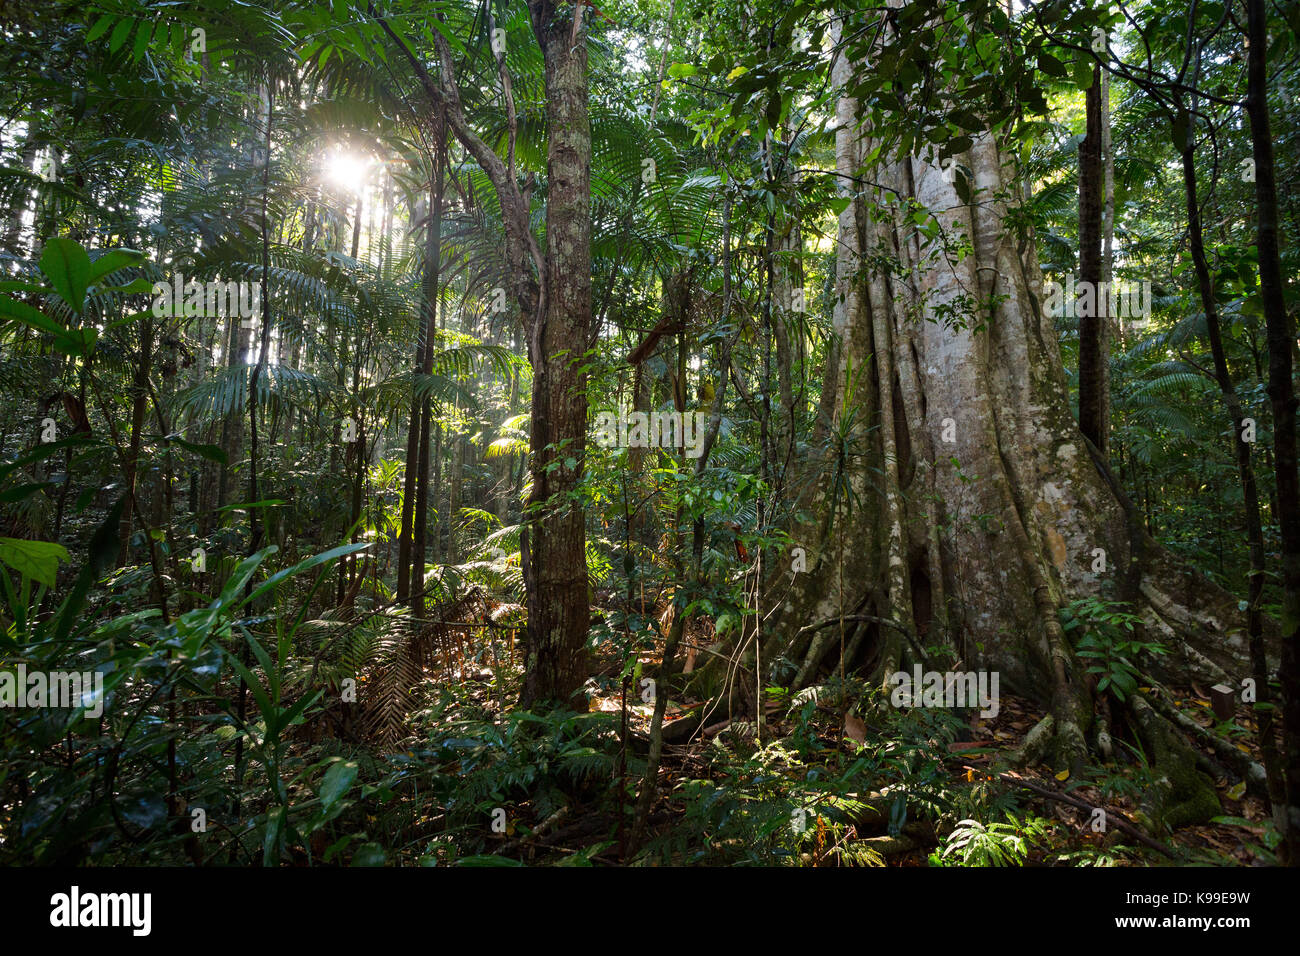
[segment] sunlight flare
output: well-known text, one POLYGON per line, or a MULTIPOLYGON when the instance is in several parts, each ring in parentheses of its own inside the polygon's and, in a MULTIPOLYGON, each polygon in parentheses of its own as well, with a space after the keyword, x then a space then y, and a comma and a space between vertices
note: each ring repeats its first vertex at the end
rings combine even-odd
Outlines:
POLYGON ((342 189, 353 192, 360 192, 364 187, 374 160, 370 157, 360 155, 340 148, 327 155, 324 161, 325 176, 334 185, 342 189))

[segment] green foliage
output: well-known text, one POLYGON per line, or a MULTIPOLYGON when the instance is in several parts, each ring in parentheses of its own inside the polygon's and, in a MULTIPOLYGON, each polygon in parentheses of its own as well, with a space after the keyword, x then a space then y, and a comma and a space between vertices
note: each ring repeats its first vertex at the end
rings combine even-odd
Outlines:
POLYGON ((1042 819, 1031 816, 1020 819, 1007 815, 1007 822, 992 822, 985 824, 973 819, 962 819, 947 837, 942 848, 929 856, 931 866, 1022 866, 1029 854, 1048 832, 1049 824, 1042 819))
MULTIPOLYGON (((1002 226, 1052 279, 1077 271, 1079 152, 1097 28, 1137 70, 1111 76, 1115 279, 1153 282, 1150 324, 1116 324, 1111 337, 1111 473, 1133 503, 1132 520, 1227 589, 1244 591, 1249 572, 1233 439, 1208 354, 1206 317, 1185 258, 1187 214, 1176 149, 1192 136, 1226 361, 1262 452, 1272 444, 1253 189, 1236 174, 1248 157, 1241 36, 1223 4, 1144 3, 1123 16, 1096 3, 834 4, 647 0, 588 12, 591 269, 589 344, 575 360, 588 413, 624 406, 717 417, 716 441, 700 461, 671 448, 606 448, 565 435, 550 471, 580 477, 561 501, 533 502, 534 430, 557 410, 530 406, 539 328, 511 297, 517 280, 542 280, 531 254, 510 262, 500 197, 471 136, 509 164, 539 256, 555 223, 544 57, 526 4, 399 0, 381 3, 95 0, 39 12, 9 3, 3 44, 0 299, 0 646, 5 666, 92 669, 105 676, 105 716, 48 709, 0 713, 0 857, 16 863, 503 864, 561 810, 587 816, 586 844, 541 857, 598 864, 630 820, 644 765, 644 725, 623 734, 613 714, 534 713, 515 706, 521 660, 502 656, 526 623, 525 568, 545 548, 532 521, 547 510, 582 514, 586 554, 564 583, 591 598, 592 692, 606 708, 623 681, 653 676, 669 633, 702 662, 672 692, 674 706, 718 695, 755 670, 758 705, 779 704, 790 732, 757 742, 742 720, 661 774, 664 793, 636 862, 880 864, 862 834, 869 792, 889 792, 887 836, 925 819, 947 836, 934 865, 1021 865, 1047 833, 986 781, 956 780, 944 757, 963 727, 943 711, 884 709, 861 675, 839 674, 791 694, 802 660, 770 623, 796 545, 815 575, 881 541, 833 534, 880 505, 881 343, 844 339, 847 291, 879 278, 900 302, 921 291, 916 320, 983 337, 1003 287, 934 297, 888 242, 858 258, 838 233, 846 213, 895 218, 900 237, 967 264, 973 239, 948 224, 968 218, 893 192, 897 161, 950 163, 957 200, 1006 213, 1002 226), (250 318, 147 308, 155 280, 254 283, 266 308, 250 318), (441 123, 441 41, 454 57, 467 127, 441 123), (1003 193, 989 194, 971 167, 987 135, 1010 160, 1003 193), (870 727, 866 743, 846 750, 836 723, 848 707, 870 727), (836 148, 861 131, 861 168, 839 169, 836 148), (435 176, 443 182, 437 243, 429 242, 435 176), (493 834, 486 817, 508 808, 512 832, 493 834), (829 514, 807 514, 807 500, 825 492, 829 514), (190 829, 192 810, 207 812, 208 831, 190 829), (813 529, 837 550, 813 553, 813 529)), ((1062 621, 1099 692, 1127 701, 1151 657, 1165 653, 1131 610, 1098 597, 1070 603, 1062 621)), ((1300 154, 1293 5, 1268 11, 1276 154, 1300 154)), ((1036 330, 1076 391, 1078 322, 1036 315, 1036 330)), ((1295 170, 1278 162, 1283 276, 1297 275, 1295 170)), ((1131 764, 1079 777, 1122 800, 1137 796, 1154 773, 1139 752, 1131 764)), ((1267 553, 1280 548, 1271 468, 1256 467, 1267 553)), ((1000 535, 1001 515, 958 513, 938 534, 1000 535)), ((930 454, 925 436, 900 431, 900 471, 930 454)), ((1053 858, 1103 865, 1132 861, 1122 847, 1053 858)), ((978 499, 983 481, 952 459, 963 487, 978 499)), ((934 629, 923 643, 955 656, 934 629)), ((1262 605, 1281 602, 1271 574, 1262 605)), ((554 4, 562 23, 583 5, 554 4)))
MULTIPOLYGON (((345 787, 339 770, 329 777, 329 760, 303 766, 300 757, 286 758, 284 733, 308 714, 320 695, 301 693, 292 701, 284 699, 284 655, 297 624, 284 624, 275 661, 248 631, 252 621, 239 612, 294 577, 365 546, 346 546, 292 565, 254 585, 255 575, 274 547, 241 561, 212 603, 167 621, 157 608, 117 614, 96 623, 79 612, 87 593, 77 589, 54 618, 36 618, 14 606, 5 669, 22 660, 30 670, 92 672, 103 677, 102 717, 89 717, 90 699, 70 711, 49 706, 22 712, 1 711, 7 788, 21 780, 28 793, 6 819, 3 860, 73 864, 92 854, 102 860, 145 858, 179 861, 190 819, 177 814, 187 804, 220 821, 234 795, 225 776, 232 742, 242 739, 266 772, 261 796, 271 807, 242 830, 226 829, 228 852, 246 852, 245 836, 256 834, 263 843, 262 862, 277 865, 292 846, 305 847, 311 834, 337 817, 345 787), (181 734, 181 727, 151 717, 157 704, 177 698, 217 702, 218 707, 198 733, 181 734), (220 695, 220 682, 233 671, 244 679, 255 701, 256 716, 242 720, 233 702, 220 695), (99 728, 69 761, 59 750, 64 735, 87 733, 99 728), (236 632, 243 634, 256 660, 256 670, 241 663, 230 642, 236 632), (298 791, 324 772, 329 781, 318 801, 298 799, 298 791)), ((105 544, 112 548, 122 507, 118 504, 82 570, 83 580, 93 581, 103 571, 105 544)))
POLYGON ((1090 661, 1087 672, 1099 676, 1097 692, 1110 692, 1121 702, 1137 691, 1141 675, 1137 662, 1142 654, 1163 655, 1168 651, 1160 642, 1141 639, 1139 630, 1143 623, 1140 617, 1123 610, 1124 605, 1092 597, 1074 601, 1061 611, 1062 627, 1068 633, 1074 632, 1076 654, 1090 661))

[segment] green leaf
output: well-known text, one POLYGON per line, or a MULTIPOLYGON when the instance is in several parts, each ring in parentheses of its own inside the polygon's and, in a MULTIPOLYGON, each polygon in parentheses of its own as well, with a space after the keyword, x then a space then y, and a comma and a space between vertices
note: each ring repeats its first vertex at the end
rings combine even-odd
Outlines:
POLYGON ((0 292, 6 293, 17 292, 45 294, 48 290, 44 286, 22 281, 4 281, 0 283, 0 292))
POLYGON ((953 186, 963 204, 968 204, 972 201, 971 182, 963 170, 959 167, 954 178, 953 186))
POLYGON ((324 776, 320 792, 320 798, 324 807, 328 810, 349 790, 358 775, 359 767, 356 761, 338 761, 331 766, 324 776))
MULTIPOLYGON (((90 282, 91 265, 87 252, 78 242, 60 237, 53 237, 46 242, 40 261, 40 267, 58 293, 75 313, 80 314, 84 307, 86 290, 90 282)), ((123 21, 129 25, 131 21, 123 21)))
POLYGON ((58 622, 55 633, 55 641, 61 641, 67 638, 80 614, 92 583, 102 575, 116 557, 119 547, 119 529, 127 498, 123 494, 110 508, 105 520, 96 530, 89 545, 87 561, 79 575, 71 593, 58 612, 58 622))
POLYGON ((110 52, 115 53, 124 44, 134 25, 134 20, 128 18, 124 18, 117 23, 110 36, 109 44, 110 52))
POLYGON ((358 542, 339 546, 317 555, 308 558, 290 567, 275 573, 260 584, 250 595, 247 600, 251 600, 275 588, 283 581, 289 577, 337 558, 367 549, 370 544, 363 542, 358 542))
POLYGON ((147 279, 140 276, 125 285, 105 286, 98 289, 97 293, 107 293, 114 292, 128 295, 143 294, 151 294, 154 285, 147 279))
POLYGON ((68 551, 58 543, 0 537, 0 562, 17 571, 25 577, 44 584, 48 587, 54 587, 59 561, 69 561, 68 551))
POLYGON ((98 331, 92 327, 82 327, 84 328, 69 329, 56 336, 53 344, 55 349, 63 354, 83 357, 87 357, 93 352, 97 339, 98 331))
POLYGON ((136 250, 124 248, 117 248, 106 251, 92 262, 89 282, 94 283, 108 275, 123 268, 137 264, 143 260, 145 254, 136 250))
POLYGON ((252 577, 263 560, 270 554, 278 550, 275 545, 271 545, 244 559, 236 568, 233 574, 227 581, 217 601, 215 606, 223 606, 234 603, 240 591, 252 577))
POLYGON ((1039 52, 1037 59, 1037 63, 1039 70, 1055 78, 1065 78, 1068 74, 1066 68, 1061 62, 1051 55, 1045 52, 1039 52))
POLYGON ((227 453, 218 446, 206 444, 192 443, 174 434, 163 437, 165 442, 173 443, 188 451, 192 452, 206 459, 223 465, 227 463, 227 453))
POLYGON ((148 22, 144 22, 141 26, 136 36, 132 51, 132 59, 137 62, 142 59, 153 33, 153 28, 148 22))
POLYGON ((276 806, 267 811, 267 820, 263 848, 264 852, 263 861, 263 866, 276 866, 280 861, 280 844, 284 826, 284 807, 276 806))
POLYGON ((1180 111, 1171 119, 1171 134, 1175 150, 1180 153, 1186 149, 1191 120, 1187 111, 1180 111))
POLYGON ((377 843, 371 842, 360 846, 353 857, 350 865, 354 867, 376 867, 383 866, 386 861, 386 854, 382 846, 377 843))
POLYGON ((66 334, 67 330, 58 322, 32 306, 0 294, 0 314, 16 320, 30 327, 57 337, 66 334))
POLYGON ((34 483, 26 483, 7 490, 0 494, 0 503, 8 503, 21 500, 47 487, 47 483, 43 482, 38 482, 34 483))
POLYGON ((240 662, 237 658, 231 657, 229 661, 235 671, 252 694, 258 710, 270 731, 275 716, 275 708, 270 698, 252 672, 240 662))
POLYGON ((107 32, 112 25, 115 19, 114 15, 110 14, 105 14, 100 17, 86 34, 85 39, 87 44, 92 43, 107 32))
POLYGON ((973 148, 973 138, 967 135, 962 135, 951 138, 946 145, 943 153, 947 155, 954 155, 966 152, 973 148))
POLYGON ((1130 693, 1136 691, 1138 685, 1136 679, 1129 672, 1121 670, 1113 670, 1111 674, 1112 682, 1119 692, 1130 693))

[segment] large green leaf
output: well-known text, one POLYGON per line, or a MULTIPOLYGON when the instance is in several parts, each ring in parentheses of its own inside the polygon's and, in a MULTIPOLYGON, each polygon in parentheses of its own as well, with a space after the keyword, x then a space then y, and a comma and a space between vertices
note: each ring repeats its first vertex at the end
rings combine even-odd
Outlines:
POLYGON ((280 570, 261 583, 245 600, 252 600, 273 589, 289 577, 338 558, 364 550, 371 546, 363 542, 342 545, 305 559, 288 568, 280 570))
POLYGON ((55 237, 46 242, 40 261, 40 267, 58 293, 75 313, 80 314, 84 307, 86 291, 91 281, 91 264, 87 252, 80 244, 70 239, 55 237))
POLYGON ((143 253, 136 250, 124 248, 109 249, 92 262, 89 279, 92 284, 96 282, 115 271, 139 263, 144 257, 143 253))
POLYGON ((58 543, 0 537, 0 563, 12 568, 24 576, 50 587, 54 587, 59 561, 69 561, 68 551, 58 543))
POLYGON ((351 787, 358 774, 359 768, 356 761, 340 761, 333 764, 326 773, 323 780, 320 793, 320 798, 325 809, 332 807, 351 787))
POLYGON ((220 607, 234 603, 240 591, 251 579, 262 562, 269 555, 277 551, 278 547, 273 544, 249 556, 241 561, 226 583, 214 607, 220 607))
POLYGON ((89 545, 87 560, 80 573, 71 593, 59 610, 55 638, 59 642, 68 637, 84 605, 91 585, 110 566, 118 551, 119 545, 119 528, 127 497, 123 494, 110 508, 105 520, 96 530, 89 545))
POLYGON ((4 295, 0 295, 0 316, 5 316, 16 320, 34 329, 57 336, 66 334, 67 330, 59 323, 39 310, 27 304, 4 295))

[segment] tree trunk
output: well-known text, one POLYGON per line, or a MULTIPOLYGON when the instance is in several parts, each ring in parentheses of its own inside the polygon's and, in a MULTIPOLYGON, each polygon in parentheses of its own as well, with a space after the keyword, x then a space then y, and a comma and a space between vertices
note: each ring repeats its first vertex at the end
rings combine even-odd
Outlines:
MULTIPOLYGON (((436 349, 439 314, 438 302, 441 283, 441 229, 444 193, 444 172, 446 161, 445 121, 440 117, 435 129, 437 146, 430 197, 430 218, 426 234, 425 261, 421 295, 424 343, 420 371, 425 377, 431 373, 434 353, 436 349)), ((417 424, 415 500, 410 579, 410 605, 412 613, 417 619, 423 618, 426 604, 423 592, 428 530, 428 514, 431 491, 429 477, 430 433, 433 426, 431 398, 426 393, 419 401, 419 420, 417 424)), ((433 490, 440 488, 440 475, 435 473, 433 490)))
POLYGON ((1267 10, 1263 0, 1247 0, 1248 82, 1246 109, 1250 122, 1254 161, 1260 294, 1265 318, 1269 360, 1268 392, 1274 419, 1274 459, 1279 523, 1282 537, 1283 631, 1279 676, 1283 698, 1283 740, 1286 807, 1280 821, 1284 827, 1283 857, 1289 865, 1300 866, 1300 474, 1297 470, 1296 398, 1292 373, 1292 351, 1296 336, 1284 300, 1279 255, 1276 179, 1267 95, 1267 10))
POLYGON ((1265 580, 1265 546, 1260 517, 1258 492, 1249 443, 1245 439, 1245 416, 1230 373, 1223 343, 1211 272, 1204 248, 1194 154, 1195 128, 1190 127, 1182 152, 1185 200, 1187 206, 1189 244, 1211 349, 1216 380, 1232 421, 1233 443, 1243 495, 1244 513, 1251 568, 1248 587, 1247 630, 1253 677, 1257 683, 1257 701, 1263 705, 1258 712, 1259 743, 1266 776, 1267 794, 1270 804, 1277 812, 1285 797, 1280 776, 1263 629, 1262 599, 1265 580))
MULTIPOLYGON (((224 415, 221 426, 220 446, 225 455, 225 461, 220 466, 217 483, 216 508, 224 507, 229 501, 231 471, 239 464, 242 457, 244 432, 242 410, 237 404, 224 415)), ((251 343, 251 330, 245 327, 238 315, 226 316, 226 366, 233 369, 247 364, 247 356, 251 343)))
POLYGON ((154 326, 151 316, 144 316, 140 325, 140 351, 132 386, 132 404, 131 425, 128 448, 124 463, 124 488, 132 507, 126 509, 120 528, 119 555, 118 560, 119 566, 127 564, 130 557, 130 542, 133 532, 133 520, 138 507, 137 478, 142 441, 142 432, 149 392, 149 379, 153 360, 154 326))
POLYGON ((574 6, 572 22, 549 0, 530 3, 534 30, 544 54, 548 149, 546 222, 545 293, 539 321, 530 331, 530 355, 534 370, 531 445, 533 481, 527 534, 528 628, 527 664, 522 699, 524 707, 544 700, 585 711, 585 704, 575 698, 587 675, 585 644, 589 623, 584 512, 576 497, 585 455, 587 421, 586 376, 582 369, 588 339, 591 309, 590 130, 588 110, 586 33, 581 24, 583 6, 574 6))
POLYGON ((1102 83, 1100 66, 1094 66, 1092 84, 1086 92, 1086 135, 1079 148, 1079 281, 1092 289, 1093 307, 1079 316, 1079 422, 1081 431, 1093 444, 1104 459, 1109 457, 1109 414, 1108 349, 1109 295, 1101 295, 1101 285, 1105 271, 1103 241, 1104 180, 1102 83))
MULTIPOLYGON (((806 513, 839 516, 839 529, 827 521, 793 527, 794 543, 806 549, 808 572, 796 574, 762 651, 779 682, 805 687, 838 663, 827 659, 840 642, 827 623, 846 615, 845 661, 883 675, 919 663, 946 669, 954 663, 998 672, 1002 689, 1040 700, 1048 709, 1045 757, 1062 768, 1079 768, 1095 731, 1089 680, 1064 634, 1057 612, 1075 599, 1098 595, 1131 603, 1150 631, 1202 681, 1227 681, 1245 659, 1246 633, 1233 596, 1208 582, 1183 573, 1138 524, 1138 515, 1072 416, 1056 332, 1041 305, 1041 278, 1034 252, 1005 225, 1005 196, 1018 195, 1016 171, 991 135, 983 134, 957 162, 970 170, 977 202, 965 204, 939 167, 919 158, 884 163, 865 174, 868 185, 840 215, 834 342, 824 380, 834 391, 827 452, 808 463, 817 491, 806 513), (968 235, 972 253, 957 261, 943 255, 907 219, 909 199, 933 211, 946 233, 968 235), (879 255, 902 260, 886 271, 869 264, 879 255), (854 545, 842 553, 834 546, 839 534, 854 545)), ((869 128, 859 128, 854 100, 840 99, 836 166, 843 182, 852 182, 875 144, 869 128)), ((1206 780, 1169 769, 1169 805, 1189 805, 1203 815, 1214 798, 1206 780)), ((835 68, 836 85, 851 85, 852 66, 840 59, 835 68)), ((1190 751, 1161 744, 1185 769, 1190 751)))
MULTIPOLYGON (((529 4, 532 27, 543 53, 548 158, 546 254, 530 229, 530 191, 522 189, 515 176, 513 149, 505 162, 470 126, 456 76, 456 60, 444 35, 436 29, 431 36, 438 53, 438 82, 408 46, 399 42, 426 95, 444 111, 449 128, 491 180, 500 202, 506 261, 516 264, 506 277, 528 336, 528 354, 534 371, 530 447, 533 487, 521 543, 522 568, 528 597, 528 647, 522 701, 525 706, 547 700, 586 708, 573 698, 588 674, 584 648, 589 621, 583 512, 572 496, 580 481, 585 451, 586 420, 585 373, 581 372, 591 318, 590 235, 590 127, 588 109, 586 34, 581 22, 585 5, 572 6, 571 20, 566 20, 552 0, 533 0, 529 4)), ((382 30, 395 40, 400 40, 387 19, 375 17, 382 30)), ((503 97, 510 99, 509 87, 503 81, 503 97)), ((503 56, 497 68, 505 76, 503 56)))

